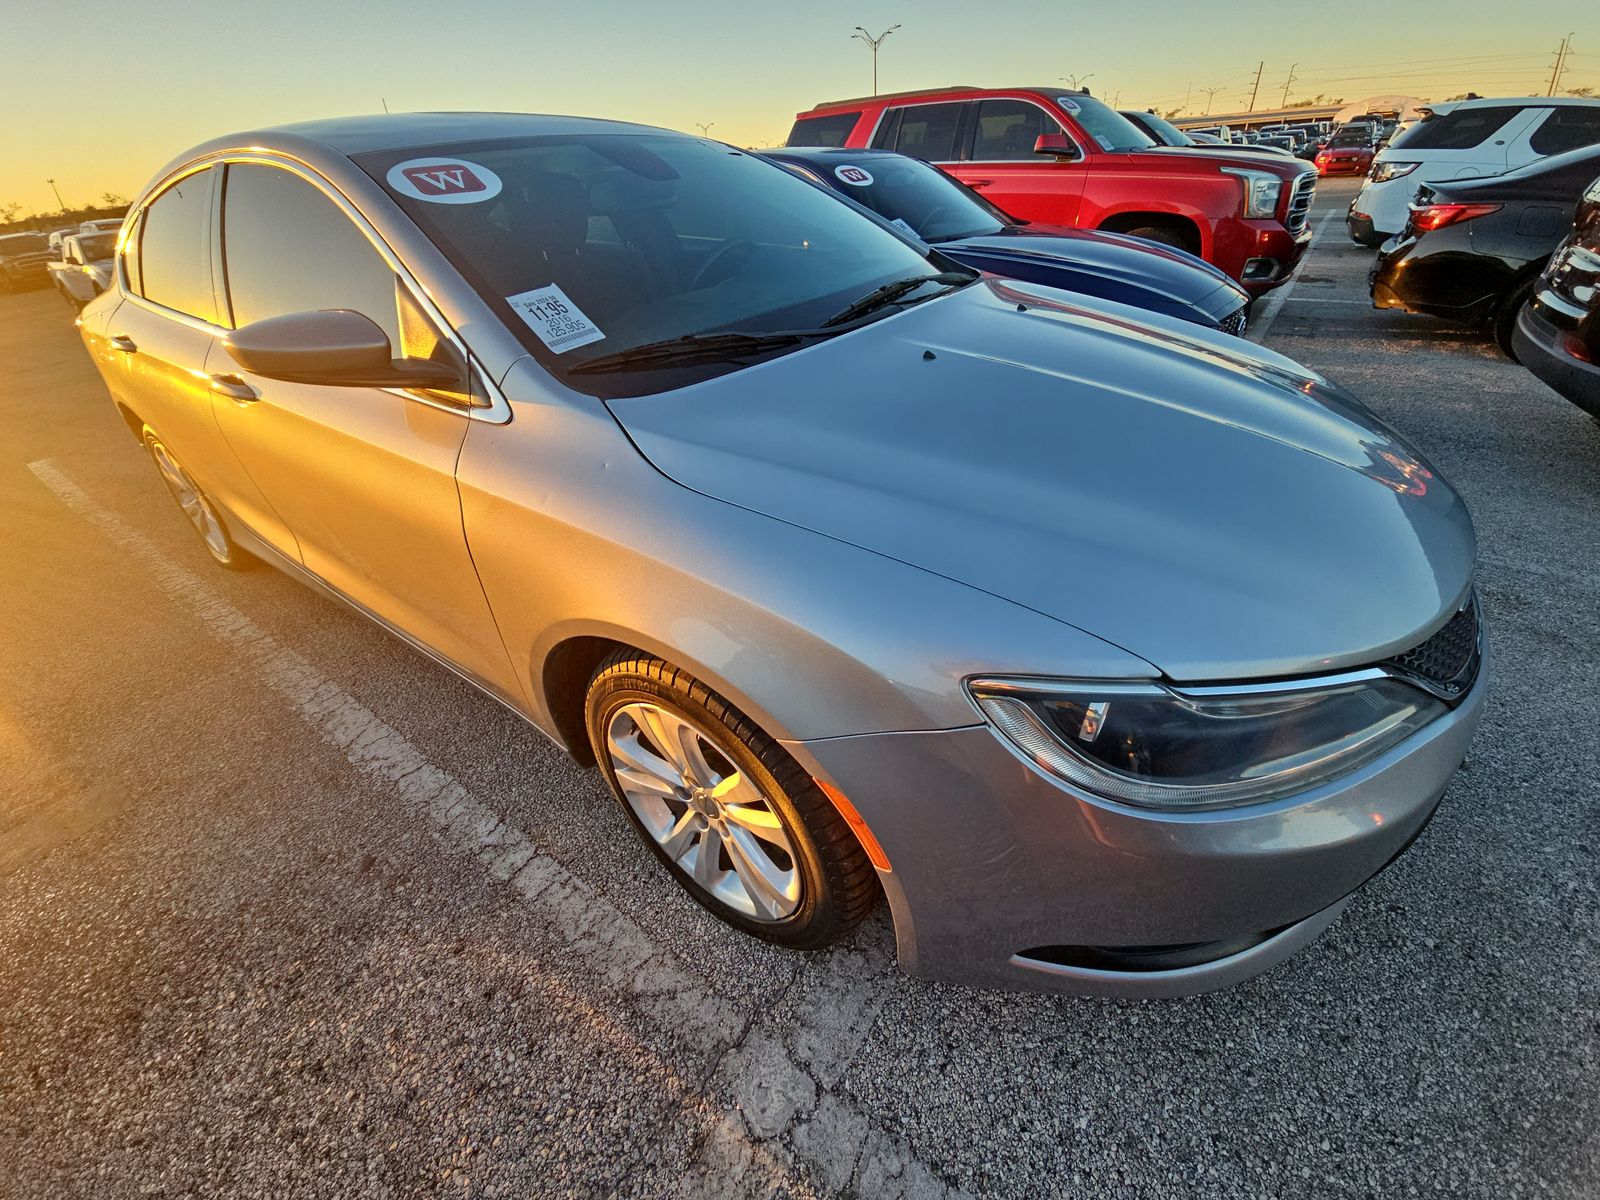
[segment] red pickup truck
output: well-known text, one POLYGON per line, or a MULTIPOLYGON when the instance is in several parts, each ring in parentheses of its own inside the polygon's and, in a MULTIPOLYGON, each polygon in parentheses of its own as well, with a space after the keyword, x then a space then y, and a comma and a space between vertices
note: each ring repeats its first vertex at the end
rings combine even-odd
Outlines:
POLYGON ((1183 248, 1214 264, 1257 296, 1287 281, 1311 240, 1308 220, 1318 174, 1310 164, 1286 158, 1281 164, 1264 157, 1236 158, 1221 150, 1160 146, 1109 106, 1086 93, 1059 88, 983 88, 953 87, 823 103, 798 115, 787 145, 889 149, 934 163, 1012 215, 1027 221, 1134 234, 1183 248))

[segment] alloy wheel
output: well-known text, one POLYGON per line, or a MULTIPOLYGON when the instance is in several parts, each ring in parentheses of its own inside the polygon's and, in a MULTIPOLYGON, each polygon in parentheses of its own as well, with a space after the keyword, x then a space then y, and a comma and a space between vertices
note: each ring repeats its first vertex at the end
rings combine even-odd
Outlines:
POLYGON ((158 439, 152 438, 149 442, 149 450, 168 488, 191 524, 213 555, 220 561, 228 561, 232 552, 230 541, 217 513, 195 482, 158 439))
POLYGON ((774 924, 791 916, 800 905, 802 889, 798 856, 775 806, 748 775, 737 768, 700 729, 679 714, 653 703, 635 701, 618 707, 606 725, 606 747, 619 789, 639 822, 670 859, 706 894, 748 919, 774 924))

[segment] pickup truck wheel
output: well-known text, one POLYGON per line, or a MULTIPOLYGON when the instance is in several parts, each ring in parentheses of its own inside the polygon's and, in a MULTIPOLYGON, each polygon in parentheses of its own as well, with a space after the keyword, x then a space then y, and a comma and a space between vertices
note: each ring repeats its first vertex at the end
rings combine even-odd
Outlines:
POLYGON ((1145 226, 1125 231, 1127 235, 1142 238, 1183 250, 1188 250, 1187 240, 1178 231, 1166 226, 1145 226))
POLYGON ((818 949, 837 941, 865 917, 880 894, 876 874, 848 826, 814 781, 779 744, 721 697, 672 664, 631 649, 617 651, 602 664, 589 687, 585 705, 587 732, 603 775, 637 832, 682 887, 704 908, 745 933, 794 949, 818 949))

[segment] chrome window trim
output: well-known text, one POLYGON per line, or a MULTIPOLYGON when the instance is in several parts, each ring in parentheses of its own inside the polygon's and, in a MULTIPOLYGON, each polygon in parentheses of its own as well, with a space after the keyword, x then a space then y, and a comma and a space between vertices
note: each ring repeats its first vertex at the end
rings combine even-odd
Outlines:
MULTIPOLYGON (((231 163, 273 166, 296 175, 325 195, 363 234, 466 363, 470 375, 486 390, 488 405, 470 406, 450 403, 408 390, 391 388, 379 389, 397 397, 473 420, 496 424, 507 424, 512 418, 511 406, 496 381, 435 304, 425 288, 350 199, 310 165, 281 151, 258 149, 216 151, 178 167, 152 188, 133 214, 141 218, 146 208, 172 185, 200 170, 231 163)), ((159 314, 173 316, 204 331, 226 334, 230 328, 214 325, 150 302, 130 291, 119 268, 119 290, 125 299, 135 300, 159 314)), ((215 268, 226 281, 225 262, 215 263, 215 268)), ((213 237, 213 244, 220 247, 220 237, 213 237)))

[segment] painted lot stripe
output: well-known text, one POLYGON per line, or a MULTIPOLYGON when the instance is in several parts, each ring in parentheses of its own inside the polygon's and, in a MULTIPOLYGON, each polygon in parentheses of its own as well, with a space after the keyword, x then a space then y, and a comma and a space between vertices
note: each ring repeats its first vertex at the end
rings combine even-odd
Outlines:
POLYGON ((324 740, 339 750, 354 768, 391 789, 427 820, 449 849, 476 860, 492 879, 509 885, 600 976, 605 997, 649 1022, 674 1046, 688 1040, 706 1051, 704 1100, 720 1109, 697 1153, 693 1194, 768 1195, 802 1166, 835 1191, 853 1185, 867 1195, 959 1196, 918 1160, 904 1141, 875 1127, 849 1100, 831 1092, 866 1038, 882 1004, 893 966, 882 948, 842 947, 802 978, 797 1004, 789 1016, 753 1023, 618 910, 416 749, 404 736, 231 605, 201 577, 169 561, 146 536, 95 500, 48 459, 28 467, 63 503, 149 571, 174 604, 199 619, 209 633, 242 655, 324 740))
MULTIPOLYGON (((1247 340, 1262 345, 1275 320, 1294 291, 1298 282, 1298 274, 1269 297, 1263 305, 1261 315, 1253 320, 1246 334, 1247 340)), ((1338 211, 1334 209, 1324 215, 1317 226, 1302 258, 1303 263, 1321 239, 1326 228, 1338 211)))

